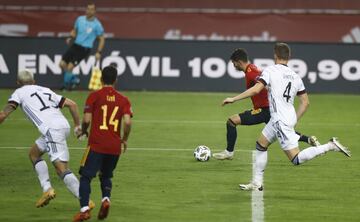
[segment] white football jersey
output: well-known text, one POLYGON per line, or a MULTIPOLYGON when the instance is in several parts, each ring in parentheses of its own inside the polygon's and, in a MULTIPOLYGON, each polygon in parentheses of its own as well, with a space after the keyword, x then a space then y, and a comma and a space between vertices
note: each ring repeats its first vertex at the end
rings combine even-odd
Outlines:
POLYGON ((69 123, 60 110, 60 108, 65 100, 65 98, 59 95, 58 95, 48 88, 35 85, 25 85, 16 90, 11 96, 7 102, 12 103, 19 105, 25 114, 33 123, 39 130, 44 136, 49 128, 53 129, 57 129, 70 128, 69 123))
POLYGON ((267 86, 268 86, 268 96, 270 107, 271 118, 273 118, 274 122, 281 120, 285 125, 290 126, 295 126, 297 119, 296 112, 293 104, 295 96, 306 92, 303 82, 299 75, 285 65, 280 64, 276 64, 268 67, 263 71, 261 75, 259 80, 267 86))

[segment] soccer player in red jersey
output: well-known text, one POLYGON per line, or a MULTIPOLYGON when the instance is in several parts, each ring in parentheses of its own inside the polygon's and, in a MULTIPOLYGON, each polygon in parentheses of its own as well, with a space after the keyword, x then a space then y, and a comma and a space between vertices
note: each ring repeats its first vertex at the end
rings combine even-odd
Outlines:
POLYGON ((82 123, 82 132, 81 136, 87 135, 87 129, 91 123, 91 127, 88 142, 88 147, 84 154, 81 164, 80 171, 80 186, 79 190, 81 210, 75 216, 73 221, 82 221, 90 218, 90 210, 88 204, 91 189, 90 185, 92 178, 94 178, 98 171, 101 185, 102 197, 102 204, 97 218, 101 220, 107 217, 110 205, 110 200, 112 185, 111 179, 121 153, 125 152, 127 148, 127 141, 129 137, 131 126, 131 121, 132 113, 130 101, 124 96, 115 90, 114 86, 117 76, 117 69, 112 66, 107 66, 102 71, 102 75, 101 80, 103 84, 103 88, 90 94, 87 99, 84 110, 84 115, 82 123))
MULTIPOLYGON (((225 150, 221 152, 213 154, 214 158, 221 160, 232 159, 234 154, 234 148, 237 137, 236 125, 254 125, 262 123, 267 123, 270 119, 270 114, 268 96, 268 91, 264 88, 260 93, 256 95, 251 97, 253 107, 251 110, 247 110, 239 114, 236 114, 230 117, 229 118, 226 124, 227 128, 227 146, 225 150)), ((261 71, 253 64, 249 63, 248 55, 245 49, 239 48, 232 53, 230 58, 233 64, 236 69, 245 73, 246 88, 248 89, 256 84, 261 73, 261 71)), ((305 142, 313 146, 318 146, 320 144, 315 136, 310 136, 302 135, 298 132, 296 133, 300 136, 299 141, 305 142)))

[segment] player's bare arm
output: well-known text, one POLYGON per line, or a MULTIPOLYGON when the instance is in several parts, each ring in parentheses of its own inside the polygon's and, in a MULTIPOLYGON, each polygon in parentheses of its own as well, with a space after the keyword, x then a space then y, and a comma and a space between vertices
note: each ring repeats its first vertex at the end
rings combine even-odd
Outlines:
POLYGON ((95 55, 96 60, 99 61, 101 57, 101 53, 104 47, 105 43, 105 39, 104 35, 100 35, 102 36, 98 36, 98 42, 99 40, 98 48, 95 55))
POLYGON ((122 137, 123 151, 121 152, 126 152, 127 148, 127 141, 129 137, 131 129, 131 116, 129 114, 125 114, 123 117, 123 133, 122 137))
POLYGON ((261 82, 257 82, 255 85, 242 93, 234 97, 229 97, 224 100, 223 99, 222 106, 223 106, 227 104, 233 103, 239 100, 241 100, 255 95, 261 92, 261 90, 266 86, 261 82))
POLYGON ((81 126, 81 133, 78 135, 77 135, 79 139, 84 139, 81 137, 88 137, 88 129, 90 125, 92 117, 92 114, 90 113, 84 113, 84 114, 81 126))
POLYGON ((8 103, 0 113, 0 123, 2 123, 12 112, 16 110, 16 108, 17 108, 15 104, 11 103, 8 103))
POLYGON ((297 117, 297 120, 299 120, 303 115, 306 111, 310 103, 309 102, 308 96, 307 93, 303 93, 305 94, 302 94, 298 96, 300 101, 299 100, 299 105, 296 113, 297 117))
POLYGON ((64 102, 63 107, 68 107, 70 112, 73 119, 74 124, 75 128, 79 128, 80 130, 80 119, 79 114, 78 107, 76 103, 70 99, 66 98, 64 102))

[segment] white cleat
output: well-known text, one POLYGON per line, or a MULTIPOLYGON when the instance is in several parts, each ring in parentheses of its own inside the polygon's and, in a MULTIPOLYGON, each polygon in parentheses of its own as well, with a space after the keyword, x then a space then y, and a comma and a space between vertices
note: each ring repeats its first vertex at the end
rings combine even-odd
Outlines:
POLYGON ((335 144, 334 150, 340 152, 344 153, 344 155, 348 156, 346 157, 351 157, 351 153, 349 149, 341 144, 337 138, 336 137, 332 137, 330 140, 330 141, 334 146, 335 144))
POLYGON ((213 156, 215 159, 222 160, 232 160, 234 155, 234 152, 230 152, 226 150, 223 151, 218 153, 214 153, 213 156))
POLYGON ((308 143, 312 146, 320 146, 321 145, 317 138, 315 137, 317 136, 310 136, 309 138, 309 142, 308 143))
POLYGON ((253 183, 248 183, 250 184, 239 184, 239 186, 241 190, 250 191, 256 190, 261 191, 263 191, 263 187, 262 185, 258 185, 253 183))

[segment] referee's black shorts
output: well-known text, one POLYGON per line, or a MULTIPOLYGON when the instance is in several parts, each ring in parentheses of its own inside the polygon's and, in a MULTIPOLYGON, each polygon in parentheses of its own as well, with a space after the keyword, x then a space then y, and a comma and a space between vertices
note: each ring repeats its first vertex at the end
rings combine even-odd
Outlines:
POLYGON ((270 118, 270 111, 268 107, 264 107, 266 108, 261 108, 248 110, 243 112, 239 114, 241 121, 241 125, 254 125, 262 123, 266 123, 269 122, 270 118))
POLYGON ((79 62, 84 59, 88 57, 92 49, 83 47, 74 43, 71 46, 65 53, 62 57, 62 61, 63 59, 67 64, 70 63, 74 64, 74 66, 78 65, 79 62))

